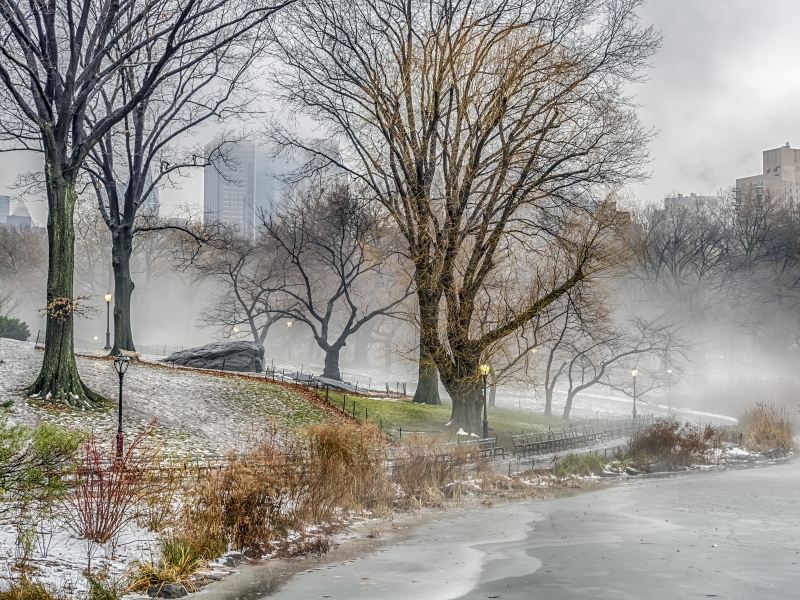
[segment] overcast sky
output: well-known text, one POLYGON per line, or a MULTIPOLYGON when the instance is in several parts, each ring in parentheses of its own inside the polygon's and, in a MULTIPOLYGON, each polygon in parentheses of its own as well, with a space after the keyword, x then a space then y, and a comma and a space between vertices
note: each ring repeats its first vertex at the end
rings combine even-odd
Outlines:
MULTIPOLYGON (((655 57, 648 81, 635 89, 644 123, 656 129, 659 134, 650 147, 652 178, 633 189, 635 197, 643 202, 659 201, 666 193, 673 191, 711 194, 734 183, 735 178, 759 173, 761 169, 761 151, 789 142, 800 148, 800 68, 797 35, 800 24, 800 0, 649 0, 641 12, 643 22, 654 24, 664 36, 663 47, 655 57)), ((179 190, 164 190, 161 195, 166 208, 188 203, 200 206, 202 202, 202 174, 198 173, 179 190)), ((0 193, 6 193, 22 163, 20 157, 0 156, 0 193)), ((43 207, 31 207, 35 218, 43 214, 43 207)))

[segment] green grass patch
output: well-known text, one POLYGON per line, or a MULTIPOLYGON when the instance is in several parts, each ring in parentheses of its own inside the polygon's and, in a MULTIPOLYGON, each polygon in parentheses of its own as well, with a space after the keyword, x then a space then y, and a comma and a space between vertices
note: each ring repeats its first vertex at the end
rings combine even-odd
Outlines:
POLYGON ((569 454, 558 460, 552 469, 553 474, 559 477, 563 477, 571 475, 584 476, 600 473, 606 467, 606 462, 604 458, 594 453, 581 453, 577 454, 569 454))
MULTIPOLYGON (((420 432, 446 438, 454 435, 444 428, 451 416, 451 408, 450 404, 437 406, 414 403, 404 399, 377 399, 331 391, 329 393, 329 401, 360 421, 368 420, 395 436, 402 427, 403 432, 420 432)), ((490 436, 499 438, 497 443, 511 447, 511 435, 545 430, 548 426, 563 427, 568 423, 557 417, 547 417, 533 412, 504 408, 489 408, 488 415, 490 436)), ((324 396, 324 390, 319 393, 324 396)))
POLYGON ((227 391, 227 399, 242 411, 239 416, 266 423, 273 421, 279 426, 289 429, 297 429, 310 425, 318 424, 330 419, 330 415, 322 408, 301 395, 290 389, 270 383, 244 381, 235 383, 231 389, 227 391))

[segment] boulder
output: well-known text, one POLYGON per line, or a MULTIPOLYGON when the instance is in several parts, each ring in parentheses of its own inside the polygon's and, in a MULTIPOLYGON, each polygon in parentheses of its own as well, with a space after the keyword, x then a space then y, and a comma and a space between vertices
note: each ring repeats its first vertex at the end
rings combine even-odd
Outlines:
POLYGON ((176 352, 166 358, 165 362, 191 367, 214 369, 223 369, 227 371, 250 372, 261 372, 263 368, 263 359, 264 351, 262 347, 252 342, 242 341, 235 341, 231 342, 216 342, 202 346, 176 352))
POLYGON ((146 592, 149 597, 165 598, 181 598, 188 595, 187 591, 183 585, 175 583, 165 583, 163 584, 151 585, 146 592))

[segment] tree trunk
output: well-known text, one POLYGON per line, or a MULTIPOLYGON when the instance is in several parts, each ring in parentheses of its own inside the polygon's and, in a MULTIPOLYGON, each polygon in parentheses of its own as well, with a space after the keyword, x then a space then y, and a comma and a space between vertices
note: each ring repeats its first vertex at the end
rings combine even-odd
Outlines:
POLYGON ((483 404, 482 391, 479 385, 475 384, 459 392, 450 392, 453 402, 450 425, 455 428, 460 428, 469 433, 475 433, 482 437, 483 404))
POLYGON ((495 404, 497 387, 497 383, 492 383, 490 386, 489 391, 488 406, 491 408, 495 408, 495 404))
POLYGON ((562 416, 563 420, 568 420, 570 416, 570 412, 571 410, 572 404, 575 394, 569 392, 567 396, 562 416))
POLYGON ((552 404, 553 398, 554 388, 546 385, 545 388, 545 396, 544 416, 552 416, 552 404))
POLYGON ((324 370, 322 376, 330 379, 341 380, 341 375, 339 367, 339 361, 341 346, 331 346, 333 347, 324 348, 325 354, 324 370))
POLYGON ((57 168, 48 163, 46 169, 49 213, 47 226, 48 234, 48 251, 47 310, 44 358, 39 375, 28 389, 29 394, 39 398, 62 402, 74 407, 89 408, 104 399, 83 384, 78 373, 74 353, 74 309, 75 303, 73 283, 74 271, 74 229, 73 218, 76 199, 75 181, 65 180, 57 168))
POLYGON ((133 235, 131 225, 123 224, 117 227, 112 228, 112 265, 114 273, 114 340, 111 355, 117 355, 120 350, 135 351, 131 325, 131 298, 135 286, 130 274, 130 262, 132 251, 133 235))
POLYGON ((434 405, 441 405, 441 399, 439 393, 439 375, 430 349, 435 347, 437 342, 438 318, 438 297, 435 301, 431 296, 419 295, 420 321, 420 344, 418 372, 418 383, 412 402, 434 405))

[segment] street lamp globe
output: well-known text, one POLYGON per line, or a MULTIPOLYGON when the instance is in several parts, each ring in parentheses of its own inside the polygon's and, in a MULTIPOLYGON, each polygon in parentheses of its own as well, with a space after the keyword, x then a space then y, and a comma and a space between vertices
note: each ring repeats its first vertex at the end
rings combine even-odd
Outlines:
POLYGON ((290 328, 293 326, 293 322, 291 319, 287 321, 287 327, 290 328))
POLYGON ((666 369, 667 374, 670 375, 673 373, 673 369, 671 368, 667 368, 669 369, 666 369))
POLYGON ((490 365, 486 364, 481 364, 479 367, 479 373, 484 377, 488 376, 488 373, 489 375, 491 369, 490 365))
POLYGON ((637 377, 639 373, 638 368, 634 368, 631 370, 631 374, 633 378, 635 378, 637 377))
POLYGON ((105 293, 104 295, 104 299, 106 303, 110 303, 112 300, 112 294, 110 293, 105 293))
POLYGON ((240 331, 239 327, 235 325, 232 329, 232 332, 234 335, 239 333, 240 331))
POLYGON ((123 376, 127 370, 129 362, 129 358, 123 355, 119 355, 115 357, 114 362, 115 369, 120 376, 123 376))

